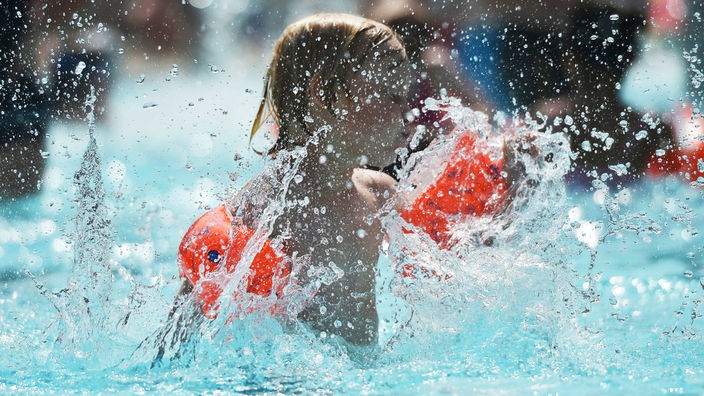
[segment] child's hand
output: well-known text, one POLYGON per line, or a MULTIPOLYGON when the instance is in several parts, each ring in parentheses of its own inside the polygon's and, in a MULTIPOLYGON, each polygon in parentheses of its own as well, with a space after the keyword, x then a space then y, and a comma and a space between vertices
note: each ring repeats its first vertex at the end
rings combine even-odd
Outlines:
POLYGON ((387 174, 382 172, 370 169, 354 168, 351 179, 353 185, 359 196, 368 206, 379 209, 395 194, 395 188, 396 180, 387 174))
MULTIPOLYGON (((534 159, 540 155, 540 150, 536 143, 538 136, 534 134, 522 134, 513 136, 505 141, 503 149, 505 178, 508 186, 511 190, 519 182, 527 177, 524 158, 526 155, 534 159)), ((529 179, 527 183, 536 183, 536 180, 529 179)))

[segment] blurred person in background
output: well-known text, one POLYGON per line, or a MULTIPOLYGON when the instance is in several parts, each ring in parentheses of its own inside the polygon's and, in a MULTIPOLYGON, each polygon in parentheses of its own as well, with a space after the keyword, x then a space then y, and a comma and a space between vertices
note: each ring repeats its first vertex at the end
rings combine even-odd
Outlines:
MULTIPOLYGON (((473 81, 469 80, 461 70, 453 54, 452 28, 433 10, 419 0, 389 1, 382 0, 374 2, 364 2, 360 4, 363 15, 386 24, 394 30, 403 40, 414 75, 410 86, 408 101, 412 112, 407 115, 408 126, 415 130, 416 136, 409 147, 411 151, 419 151, 425 148, 442 129, 439 125, 442 117, 441 113, 424 109, 424 101, 428 98, 439 98, 444 95, 460 98, 463 104, 477 110, 488 112, 492 107, 473 81)), ((401 167, 400 162, 393 166, 401 167)))
POLYGON ((36 193, 39 189, 45 166, 45 160, 42 154, 46 138, 46 130, 49 117, 49 110, 43 86, 37 83, 38 78, 36 67, 28 50, 33 47, 26 33, 30 24, 30 7, 26 1, 17 0, 3 1, 1 14, 3 18, 0 30, 0 201, 14 199, 36 193))
POLYGON ((456 47, 460 66, 466 74, 465 80, 474 81, 495 111, 539 113, 547 119, 549 125, 563 130, 570 138, 575 157, 569 180, 580 185, 598 179, 614 187, 637 180, 644 174, 648 161, 657 149, 667 145, 672 134, 669 126, 659 123, 641 121, 643 115, 630 109, 619 96, 620 84, 637 53, 638 35, 644 28, 645 2, 634 2, 616 7, 605 2, 549 1, 534 2, 512 1, 479 1, 467 3, 445 2, 441 5, 431 4, 430 8, 438 12, 436 19, 449 28, 450 48, 456 47), (553 122, 567 119, 565 125, 553 122))
POLYGON ((86 102, 91 94, 91 87, 96 98, 93 108, 95 117, 100 120, 105 112, 106 99, 114 70, 115 51, 120 34, 116 30, 114 23, 118 20, 120 12, 117 6, 103 5, 87 0, 77 0, 57 2, 35 1, 32 5, 32 47, 37 69, 53 103, 53 110, 60 119, 85 120, 87 112, 86 102))
POLYGON ((38 66, 50 85, 56 112, 63 119, 84 120, 87 114, 86 103, 92 88, 96 98, 93 108, 96 120, 104 120, 110 88, 116 79, 118 72, 140 74, 148 73, 155 68, 163 68, 165 76, 169 74, 174 64, 186 62, 190 64, 199 57, 200 41, 202 35, 201 10, 187 3, 164 0, 97 2, 86 0, 73 0, 58 2, 35 1, 33 5, 34 32, 33 43, 38 66))
POLYGON ((548 109, 538 106, 546 115, 554 115, 556 111, 566 118, 559 127, 569 135, 575 156, 572 173, 567 178, 579 184, 586 184, 596 179, 612 186, 619 187, 639 179, 644 175, 649 160, 659 148, 665 147, 671 142, 672 131, 668 125, 651 121, 625 104, 620 95, 620 87, 626 73, 639 54, 637 47, 639 35, 646 26, 642 12, 625 10, 594 3, 575 6, 570 13, 570 22, 562 63, 569 82, 569 88, 559 103, 565 107, 548 109))

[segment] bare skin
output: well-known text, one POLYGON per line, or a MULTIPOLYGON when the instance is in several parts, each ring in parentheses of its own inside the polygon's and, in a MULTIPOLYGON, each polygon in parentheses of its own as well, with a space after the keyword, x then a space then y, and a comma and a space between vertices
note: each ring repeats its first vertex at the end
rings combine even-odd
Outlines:
POLYGON ((304 181, 290 187, 287 200, 309 199, 307 206, 290 208, 277 220, 274 234, 290 236, 290 249, 301 254, 310 254, 313 265, 336 269, 343 277, 327 285, 322 285, 312 303, 299 316, 317 330, 340 336, 352 344, 367 345, 376 343, 378 331, 375 292, 375 270, 379 255, 379 247, 384 236, 377 214, 379 210, 393 194, 395 182, 393 178, 379 171, 360 168, 369 158, 379 165, 393 162, 395 148, 403 146, 406 134, 403 121, 405 84, 407 62, 400 43, 394 39, 379 46, 379 57, 370 56, 364 63, 361 71, 350 77, 350 92, 336 103, 340 116, 335 116, 313 96, 310 111, 313 121, 312 130, 328 125, 330 129, 321 139, 321 144, 308 146, 308 158, 298 170, 304 181))
MULTIPOLYGON (((310 255, 312 267, 332 269, 340 278, 321 286, 313 300, 299 317, 317 331, 324 332, 332 337, 340 337, 353 345, 374 345, 378 338, 378 317, 376 309, 375 287, 376 267, 384 234, 377 213, 394 194, 395 179, 383 172, 364 168, 369 161, 381 166, 394 162, 396 148, 404 146, 407 135, 403 116, 407 108, 406 97, 408 88, 409 66, 403 45, 394 38, 378 45, 362 64, 360 69, 346 77, 348 90, 339 92, 333 109, 326 108, 319 96, 319 76, 315 76, 310 87, 309 119, 307 128, 313 132, 324 129, 317 144, 306 145, 307 156, 297 169, 302 181, 290 184, 286 197, 287 202, 308 202, 287 207, 276 220, 269 238, 285 240, 286 254, 292 256, 310 255)), ((264 204, 262 198, 267 182, 253 181, 244 187, 237 202, 244 206, 229 209, 240 216, 246 225, 253 229, 257 228, 264 204)), ((184 283, 179 295, 188 294, 193 287, 184 283)))

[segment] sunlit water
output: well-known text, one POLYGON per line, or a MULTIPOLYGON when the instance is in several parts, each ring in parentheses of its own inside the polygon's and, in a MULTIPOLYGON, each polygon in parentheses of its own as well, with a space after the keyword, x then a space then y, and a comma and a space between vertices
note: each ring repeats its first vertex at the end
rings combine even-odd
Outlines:
MULTIPOLYGON (((91 135, 87 121, 54 125, 50 132, 49 165, 42 194, 24 201, 0 203, 0 269, 3 275, 0 292, 0 390, 4 393, 37 393, 47 391, 149 391, 187 393, 210 390, 247 393, 275 392, 370 393, 600 393, 642 390, 651 393, 704 393, 704 355, 702 301, 704 292, 703 249, 699 231, 704 225, 702 192, 674 180, 647 181, 620 191, 593 188, 586 191, 566 187, 561 178, 570 163, 560 136, 541 133, 535 144, 552 159, 523 157, 529 178, 506 213, 495 220, 477 219, 456 232, 459 243, 444 252, 418 234, 404 234, 402 221, 393 211, 384 219, 390 238, 379 264, 378 295, 381 323, 379 347, 365 357, 353 356, 334 339, 311 332, 295 321, 252 315, 227 322, 228 315, 194 323, 186 339, 179 340, 157 361, 159 335, 171 331, 166 319, 179 286, 175 256, 181 236, 196 217, 231 195, 266 165, 247 148, 247 122, 258 100, 226 74, 203 74, 196 82, 158 79, 119 84, 113 100, 121 104, 110 117, 130 122, 99 123, 91 135), (397 267, 404 260, 420 262, 452 276, 445 279, 400 277, 397 267), (481 242, 489 234, 494 242, 490 247, 481 242)), ((478 126, 490 140, 496 133, 474 114, 458 109, 457 123, 478 126)))

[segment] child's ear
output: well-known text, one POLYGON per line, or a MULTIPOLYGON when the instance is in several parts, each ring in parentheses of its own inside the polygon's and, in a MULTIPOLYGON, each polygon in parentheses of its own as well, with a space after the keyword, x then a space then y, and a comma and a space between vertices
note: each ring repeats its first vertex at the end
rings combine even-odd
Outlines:
POLYGON ((321 76, 319 72, 315 72, 311 78, 310 82, 309 91, 309 95, 313 101, 316 106, 321 108, 325 108, 325 104, 323 101, 323 97, 320 96, 321 90, 321 76))
POLYGON ((349 111, 349 107, 351 106, 351 102, 346 93, 345 89, 339 84, 335 84, 333 92, 325 93, 333 96, 329 99, 330 107, 327 106, 326 101, 328 98, 321 96, 322 82, 322 78, 319 72, 315 72, 311 78, 309 89, 309 94, 312 99, 314 104, 318 107, 326 110, 335 115, 335 109, 349 111))

